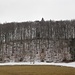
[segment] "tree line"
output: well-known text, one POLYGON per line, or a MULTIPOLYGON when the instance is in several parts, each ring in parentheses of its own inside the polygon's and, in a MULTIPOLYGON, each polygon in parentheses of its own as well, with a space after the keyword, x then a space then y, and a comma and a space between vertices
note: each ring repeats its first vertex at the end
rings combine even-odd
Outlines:
MULTIPOLYGON (((44 53, 43 49, 47 48, 46 49, 46 50, 50 48, 51 47, 50 44, 51 44, 50 41, 52 41, 56 43, 57 40, 67 40, 67 49, 69 46, 69 50, 71 54, 71 56, 73 59, 74 61, 75 59, 75 47, 74 49, 75 44, 73 42, 75 38, 75 20, 55 21, 52 20, 48 21, 44 21, 43 17, 41 21, 37 21, 31 22, 33 21, 23 22, 20 23, 16 22, 6 23, 0 24, 0 54, 1 60, 5 60, 3 59, 8 56, 8 57, 10 56, 14 56, 14 52, 15 53, 15 57, 22 57, 17 59, 19 60, 23 60, 21 59, 25 58, 26 53, 28 53, 30 55, 30 59, 32 62, 35 57, 35 54, 39 51, 37 50, 39 46, 39 49, 42 49, 38 52, 44 53), (19 50, 19 52, 20 53, 16 54, 17 51, 15 50, 19 50), (9 53, 10 55, 7 54, 9 53), (10 47, 11 45, 11 49, 10 47), (4 58, 2 58, 3 56, 4 58), (44 43, 41 43, 42 42, 44 43), (22 56, 23 55, 25 56, 22 56)), ((60 44, 60 47, 62 47, 64 46, 60 44)), ((42 62, 43 60, 43 59, 46 60, 42 57, 42 62)))

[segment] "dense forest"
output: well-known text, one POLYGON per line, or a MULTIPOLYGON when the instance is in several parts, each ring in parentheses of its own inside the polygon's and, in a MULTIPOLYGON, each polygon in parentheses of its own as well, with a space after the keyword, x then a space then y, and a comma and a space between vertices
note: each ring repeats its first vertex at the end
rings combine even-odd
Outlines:
POLYGON ((43 18, 42 19, 41 21, 37 21, 31 22, 33 21, 23 22, 19 23, 19 22, 6 23, 0 24, 0 62, 31 62, 35 63, 36 61, 39 62, 63 62, 74 61, 75 59, 75 20, 54 21, 52 20, 46 21, 45 22, 43 18))

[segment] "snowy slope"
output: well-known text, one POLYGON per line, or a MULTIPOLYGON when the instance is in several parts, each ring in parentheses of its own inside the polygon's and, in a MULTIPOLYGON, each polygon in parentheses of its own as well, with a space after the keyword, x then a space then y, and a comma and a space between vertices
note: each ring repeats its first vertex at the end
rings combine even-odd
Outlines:
POLYGON ((67 63, 51 63, 39 62, 35 62, 34 64, 29 62, 10 62, 8 63, 0 63, 0 66, 11 65, 53 65, 60 66, 73 67, 75 68, 75 62, 67 63))

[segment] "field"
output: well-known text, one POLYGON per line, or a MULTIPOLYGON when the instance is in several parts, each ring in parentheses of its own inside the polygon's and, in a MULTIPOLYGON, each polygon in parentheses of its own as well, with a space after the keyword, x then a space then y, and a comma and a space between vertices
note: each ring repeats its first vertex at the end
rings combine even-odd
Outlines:
POLYGON ((30 66, 0 66, 0 75, 75 75, 75 68, 71 68, 58 66, 50 66, 46 65, 48 66, 44 65, 43 66, 41 65, 38 66, 36 65, 37 66, 33 65, 34 66, 28 65, 30 66))

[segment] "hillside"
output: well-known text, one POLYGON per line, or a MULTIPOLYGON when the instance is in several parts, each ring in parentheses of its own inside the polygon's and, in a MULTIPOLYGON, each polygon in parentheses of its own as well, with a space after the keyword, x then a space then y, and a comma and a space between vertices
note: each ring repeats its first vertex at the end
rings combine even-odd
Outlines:
POLYGON ((75 42, 74 44, 75 40, 75 20, 68 21, 70 20, 62 21, 51 21, 53 20, 48 21, 44 21, 43 17, 41 21, 27 22, 16 23, 16 22, 0 24, 0 62, 34 62, 32 63, 39 62, 67 62, 74 61, 75 59, 75 42))

